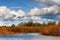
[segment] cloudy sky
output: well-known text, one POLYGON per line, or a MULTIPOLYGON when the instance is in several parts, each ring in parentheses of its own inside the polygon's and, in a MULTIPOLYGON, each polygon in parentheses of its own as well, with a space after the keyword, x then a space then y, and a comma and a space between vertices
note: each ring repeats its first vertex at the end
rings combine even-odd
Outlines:
POLYGON ((30 20, 33 20, 33 22, 40 22, 41 23, 51 21, 60 21, 60 0, 0 0, 0 25, 5 25, 18 24, 20 22, 26 22, 30 20))

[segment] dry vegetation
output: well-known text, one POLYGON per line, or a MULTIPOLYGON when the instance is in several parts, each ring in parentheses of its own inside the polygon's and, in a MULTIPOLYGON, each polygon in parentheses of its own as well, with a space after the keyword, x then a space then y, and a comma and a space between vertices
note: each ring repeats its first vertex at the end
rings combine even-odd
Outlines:
POLYGON ((34 23, 30 21, 31 22, 25 23, 21 23, 16 26, 14 24, 9 27, 4 26, 0 27, 0 34, 5 34, 3 35, 12 34, 16 34, 21 33, 25 34, 30 33, 40 33, 46 35, 47 35, 60 36, 60 21, 56 26, 55 22, 51 23, 53 22, 49 22, 48 25, 46 24, 34 23))

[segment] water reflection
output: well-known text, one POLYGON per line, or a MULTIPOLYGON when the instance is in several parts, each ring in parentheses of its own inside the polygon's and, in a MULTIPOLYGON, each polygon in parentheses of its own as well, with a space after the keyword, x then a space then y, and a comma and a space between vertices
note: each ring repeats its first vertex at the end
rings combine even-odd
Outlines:
POLYGON ((0 40, 31 40, 32 36, 33 35, 31 35, 19 34, 20 35, 16 34, 18 35, 0 35, 0 40))
POLYGON ((0 40, 60 40, 60 37, 52 36, 46 36, 33 33, 34 34, 22 34, 10 35, 0 35, 0 40))

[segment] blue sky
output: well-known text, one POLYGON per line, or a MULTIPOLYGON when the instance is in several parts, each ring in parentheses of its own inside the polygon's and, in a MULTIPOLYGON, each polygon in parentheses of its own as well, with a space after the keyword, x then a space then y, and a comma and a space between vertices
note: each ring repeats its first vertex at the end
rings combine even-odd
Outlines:
POLYGON ((41 7, 43 6, 39 4, 35 1, 33 0, 0 0, 0 6, 6 6, 10 8, 11 9, 17 10, 21 9, 25 11, 26 12, 27 12, 34 7, 42 8, 41 7), (20 7, 21 8, 16 8, 16 7, 20 7))

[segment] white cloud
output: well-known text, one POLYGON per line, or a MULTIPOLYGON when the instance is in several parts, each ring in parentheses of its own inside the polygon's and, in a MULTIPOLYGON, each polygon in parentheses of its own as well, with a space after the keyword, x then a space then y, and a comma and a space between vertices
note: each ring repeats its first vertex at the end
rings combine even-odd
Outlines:
POLYGON ((28 14, 30 15, 34 15, 40 10, 36 7, 32 9, 31 9, 29 13, 28 14))
POLYGON ((41 3, 42 4, 46 4, 44 5, 51 6, 56 5, 60 6, 60 0, 37 0, 36 1, 41 3))
POLYGON ((2 25, 7 26, 11 26, 13 24, 18 25, 16 24, 20 23, 20 21, 0 21, 0 26, 4 26, 2 25))
POLYGON ((25 16, 25 12, 21 10, 18 10, 17 12, 13 10, 11 13, 17 16, 12 19, 17 20, 18 20, 17 17, 21 17, 25 16))
POLYGON ((11 10, 5 6, 0 6, 0 17, 1 19, 0 20, 9 19, 15 20, 14 19, 14 18, 20 16, 21 17, 25 15, 25 12, 21 10, 15 11, 16 10, 11 10), (15 16, 15 17, 12 16, 16 15, 15 16))
POLYGON ((4 25, 2 24, 4 23, 0 21, 0 26, 4 25))
POLYGON ((55 21, 55 20, 44 18, 39 17, 35 16, 33 16, 30 18, 34 21, 32 22, 37 22, 43 24, 44 22, 47 23, 50 21, 53 21, 51 22, 55 21))
MULTIPOLYGON (((41 17, 38 17, 33 15, 45 15, 45 14, 51 14, 51 13, 55 15, 58 14, 60 12, 59 10, 60 10, 60 7, 57 6, 57 5, 55 5, 50 7, 41 8, 41 9, 39 9, 36 7, 30 10, 30 12, 28 12, 28 15, 32 15, 30 17, 28 17, 24 15, 27 15, 23 10, 18 10, 19 11, 11 10, 5 6, 0 6, 0 21, 3 21, 3 20, 30 20, 31 19, 34 20, 35 22, 40 22, 40 23, 46 22, 46 21, 54 21, 50 19, 47 19, 47 18, 41 18, 41 17), (18 17, 21 17, 21 18, 18 18, 18 17), (24 16, 24 17, 23 17, 24 16)), ((4 22, 1 22, 1 25, 4 25, 4 22)), ((10 23, 11 24, 11 22, 7 22, 7 23, 10 23)), ((5 22, 6 23, 6 22, 5 22)), ((8 25, 9 25, 9 24, 8 25)))
POLYGON ((41 20, 41 17, 33 16, 30 18, 33 20, 41 20))
POLYGON ((10 14, 10 9, 9 9, 5 6, 1 6, 0 9, 0 17, 3 19, 1 20, 6 19, 7 19, 13 16, 10 14))
MULTIPOLYGON (((25 15, 26 15, 24 11, 23 10, 19 10, 16 12, 15 10, 11 10, 5 6, 0 6, 0 20, 8 19, 11 20, 9 19, 16 20, 16 19, 19 20, 16 18, 20 16, 21 17, 25 15), (15 15, 15 16, 14 17, 14 15, 15 15)), ((33 16, 34 15, 43 15, 52 13, 53 14, 58 14, 60 11, 59 12, 60 8, 60 7, 59 7, 56 5, 50 7, 46 8, 48 7, 39 9, 36 7, 30 10, 30 12, 28 12, 28 14, 33 16)))
POLYGON ((51 22, 55 21, 55 20, 44 18, 36 16, 33 16, 29 17, 25 17, 21 20, 27 20, 27 21, 31 20, 35 23, 36 22, 43 24, 43 22, 48 23, 48 21, 53 21, 51 22))
POLYGON ((18 11, 18 16, 22 16, 21 17, 25 15, 25 12, 21 10, 18 11))
POLYGON ((60 11, 60 7, 59 7, 56 5, 54 5, 54 6, 42 8, 40 9, 36 8, 32 9, 31 10, 29 13, 29 15, 40 15, 51 14, 58 14, 60 11))

